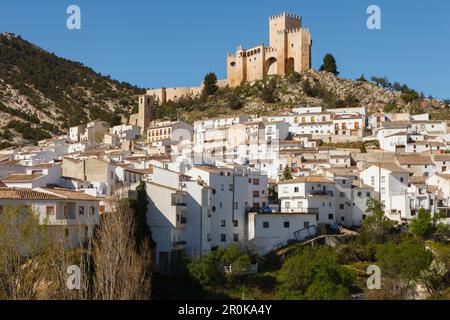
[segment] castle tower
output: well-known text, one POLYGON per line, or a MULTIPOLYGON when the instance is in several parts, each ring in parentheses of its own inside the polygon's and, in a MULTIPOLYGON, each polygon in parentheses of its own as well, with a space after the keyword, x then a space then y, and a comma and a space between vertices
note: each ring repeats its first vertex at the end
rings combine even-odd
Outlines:
POLYGON ((279 37, 280 31, 285 31, 289 30, 298 29, 302 27, 302 18, 296 15, 285 13, 281 13, 283 14, 276 15, 269 18, 269 37, 270 39, 269 46, 277 49, 281 46, 285 45, 283 37, 279 37))
POLYGON ((145 94, 147 95, 143 95, 139 96, 139 103, 138 122, 138 126, 140 126, 142 132, 145 132, 145 130, 150 124, 154 117, 155 105, 156 105, 155 100, 155 96, 145 94))

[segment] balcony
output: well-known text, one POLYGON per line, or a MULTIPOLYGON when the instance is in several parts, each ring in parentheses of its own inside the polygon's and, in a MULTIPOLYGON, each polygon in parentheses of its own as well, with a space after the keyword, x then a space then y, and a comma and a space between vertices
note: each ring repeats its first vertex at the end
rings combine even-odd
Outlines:
POLYGON ((333 197, 334 195, 335 194, 331 191, 311 191, 310 193, 309 191, 309 196, 313 197, 314 196, 320 196, 333 197))
POLYGON ((296 207, 294 208, 282 208, 280 212, 280 213, 293 214, 315 214, 315 215, 319 214, 319 209, 317 208, 302 208, 296 207))
POLYGON ((178 202, 172 202, 172 204, 170 205, 177 207, 186 207, 187 205, 186 203, 178 202))
POLYGON ((175 250, 182 250, 186 248, 186 243, 187 245, 186 241, 174 241, 172 244, 172 249, 175 250))

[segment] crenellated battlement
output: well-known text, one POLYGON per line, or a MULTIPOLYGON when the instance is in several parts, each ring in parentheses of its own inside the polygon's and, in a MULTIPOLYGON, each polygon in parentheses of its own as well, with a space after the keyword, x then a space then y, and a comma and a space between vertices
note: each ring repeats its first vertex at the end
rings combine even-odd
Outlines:
POLYGON ((281 13, 270 17, 270 18, 268 19, 273 20, 281 18, 286 17, 294 19, 301 21, 301 16, 285 12, 281 13))

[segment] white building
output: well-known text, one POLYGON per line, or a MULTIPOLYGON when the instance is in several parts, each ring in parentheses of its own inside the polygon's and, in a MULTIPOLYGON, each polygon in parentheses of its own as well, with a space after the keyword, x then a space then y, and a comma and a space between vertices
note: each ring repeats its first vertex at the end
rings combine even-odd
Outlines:
POLYGON ((4 188, 0 188, 0 215, 10 208, 22 208, 25 214, 28 213, 37 215, 41 224, 48 224, 60 228, 69 244, 73 246, 82 246, 87 236, 92 236, 94 226, 99 223, 99 203, 98 199, 82 193, 64 189, 54 189, 38 188, 32 189, 4 188))
POLYGON ((411 214, 407 192, 409 185, 409 178, 410 172, 394 164, 387 164, 383 163, 378 165, 373 165, 360 173, 360 178, 361 182, 373 188, 379 195, 379 199, 383 205, 388 218, 395 221, 401 221, 410 218, 411 214))
POLYGON ((212 195, 211 206, 212 213, 211 224, 211 230, 212 246, 227 246, 232 243, 243 241, 247 240, 246 219, 246 213, 249 208, 260 208, 268 205, 267 194, 267 188, 268 184, 267 177, 251 170, 243 168, 220 168, 205 166, 196 166, 186 173, 194 179, 203 181, 211 190, 212 195))
POLYGON ((299 213, 316 214, 318 223, 330 225, 337 222, 336 215, 336 190, 335 183, 333 180, 319 176, 310 176, 308 177, 303 177, 292 180, 280 182, 278 184, 278 196, 281 202, 281 213, 299 213))

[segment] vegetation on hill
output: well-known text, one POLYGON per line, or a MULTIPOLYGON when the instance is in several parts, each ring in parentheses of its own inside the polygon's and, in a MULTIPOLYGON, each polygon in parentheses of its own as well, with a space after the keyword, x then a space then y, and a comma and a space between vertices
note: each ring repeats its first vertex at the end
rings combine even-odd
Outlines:
POLYGON ((432 219, 428 211, 422 210, 419 218, 408 227, 398 225, 384 216, 382 205, 378 200, 370 199, 369 204, 368 215, 357 235, 341 238, 334 247, 319 245, 310 246, 295 241, 286 247, 264 256, 255 255, 250 244, 231 245, 228 249, 216 248, 201 258, 188 262, 184 274, 162 279, 157 275, 156 291, 161 292, 167 288, 167 283, 171 288, 171 298, 210 299, 251 299, 338 300, 347 300, 361 298, 373 300, 442 299, 450 299, 450 254, 450 227, 440 222, 438 218, 432 219), (381 289, 370 290, 367 285, 369 277, 367 271, 369 266, 378 266, 381 271, 381 289), (258 263, 258 274, 251 274, 240 272, 248 269, 251 263, 258 263), (234 272, 226 273, 224 267, 231 265, 234 272))
MULTIPOLYGON (((414 114, 429 112, 439 118, 447 119, 442 114, 447 112, 445 101, 428 98, 405 85, 391 84, 386 77, 372 77, 371 83, 362 76, 356 81, 338 78, 333 73, 338 71, 332 63, 328 61, 326 69, 333 72, 312 70, 300 73, 294 72, 285 77, 273 76, 267 77, 263 80, 250 83, 243 83, 235 88, 217 88, 215 82, 211 81, 212 91, 208 89, 208 93, 194 98, 183 98, 176 102, 170 101, 160 107, 157 113, 157 117, 163 119, 176 119, 180 118, 191 122, 197 120, 211 117, 235 115, 254 113, 260 115, 268 115, 276 113, 290 112, 292 108, 299 105, 322 106, 328 109, 335 108, 368 107, 369 112, 410 112, 414 114)), ((207 74, 214 80, 214 76, 207 74)))
POLYGON ((67 60, 39 48, 17 36, 10 34, 0 34, 0 113, 4 119, 0 122, 0 127, 16 126, 17 124, 8 125, 7 119, 11 118, 15 121, 23 121, 35 132, 24 136, 24 132, 16 131, 22 139, 32 142, 46 135, 40 131, 50 132, 56 131, 91 120, 104 120, 114 124, 120 122, 120 114, 129 114, 137 103, 135 95, 140 94, 143 90, 124 82, 120 82, 98 73, 80 63, 67 60))
MULTIPOLYGON (((121 114, 128 115, 137 109, 136 95, 142 94, 144 90, 124 82, 120 82, 98 73, 80 63, 67 60, 39 48, 17 36, 0 33, 0 149, 14 144, 32 143, 49 134, 59 132, 63 129, 92 120, 104 120, 113 125, 119 123, 121 114), (26 131, 16 123, 9 124, 10 120, 25 122, 28 126, 26 131)), ((160 119, 182 119, 190 122, 204 118, 252 113, 262 115, 286 112, 299 105, 322 106, 328 108, 367 107, 370 112, 410 112, 414 114, 425 112, 430 113, 434 119, 450 119, 449 110, 449 101, 439 101, 420 93, 404 84, 392 83, 385 77, 372 77, 370 82, 363 75, 355 81, 340 78, 336 61, 330 53, 324 57, 322 71, 290 72, 286 77, 270 76, 263 80, 250 83, 243 83, 235 88, 217 88, 217 76, 213 73, 207 74, 204 80, 204 89, 202 94, 193 98, 184 98, 175 102, 170 101, 158 108, 155 115, 160 119)))

